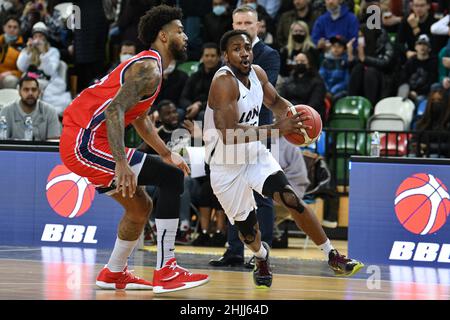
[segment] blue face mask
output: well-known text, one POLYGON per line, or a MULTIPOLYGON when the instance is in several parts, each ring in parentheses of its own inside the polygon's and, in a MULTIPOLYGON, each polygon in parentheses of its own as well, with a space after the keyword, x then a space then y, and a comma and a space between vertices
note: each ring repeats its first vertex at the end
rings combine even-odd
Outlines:
POLYGON ((218 5, 213 7, 213 13, 218 16, 219 16, 225 13, 226 11, 226 6, 222 5, 218 5))
POLYGON ((12 36, 5 33, 5 42, 7 43, 14 42, 19 38, 16 36, 12 36))
POLYGON ((255 11, 257 8, 257 3, 255 2, 253 3, 245 4, 248 6, 254 9, 255 11))

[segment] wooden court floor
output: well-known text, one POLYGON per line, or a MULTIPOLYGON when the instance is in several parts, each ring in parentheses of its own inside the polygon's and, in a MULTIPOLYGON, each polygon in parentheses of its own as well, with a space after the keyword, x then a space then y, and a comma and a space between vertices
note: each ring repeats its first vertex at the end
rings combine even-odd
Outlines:
MULTIPOLYGON (((313 247, 303 249, 301 245, 293 245, 288 249, 272 249, 272 264, 275 273, 272 287, 268 289, 256 289, 252 281, 251 271, 242 267, 227 267, 219 269, 208 266, 208 260, 222 255, 224 248, 198 248, 177 246, 177 257, 179 264, 193 271, 209 273, 211 282, 197 288, 159 295, 155 295, 152 291, 118 291, 98 290, 95 286, 95 277, 109 257, 110 250, 50 247, 20 247, 0 246, 0 300, 160 300, 181 299, 204 300, 337 300, 401 300, 405 299, 434 300, 450 300, 450 269, 414 268, 399 266, 367 266, 358 274, 351 278, 335 277, 328 268, 319 251, 313 247)), ((130 260, 130 266, 136 274, 147 279, 151 280, 155 261, 155 247, 145 247, 145 250, 136 251, 130 260)), ((343 242, 336 245, 344 253, 346 244, 343 242)))

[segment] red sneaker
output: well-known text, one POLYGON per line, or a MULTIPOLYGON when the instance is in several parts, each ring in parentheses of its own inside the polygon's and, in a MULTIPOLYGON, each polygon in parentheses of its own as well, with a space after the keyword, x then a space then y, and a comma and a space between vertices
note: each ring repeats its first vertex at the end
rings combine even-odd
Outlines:
POLYGON ((159 270, 154 270, 153 285, 153 291, 156 293, 160 293, 176 291, 196 287, 206 283, 209 281, 209 276, 205 274, 198 274, 190 273, 188 270, 178 266, 175 257, 166 262, 165 266, 159 270))
POLYGON ((142 290, 150 290, 153 288, 152 283, 146 280, 140 278, 134 275, 129 271, 127 266, 122 272, 112 272, 105 266, 100 272, 96 280, 96 285, 103 289, 119 289, 142 290))

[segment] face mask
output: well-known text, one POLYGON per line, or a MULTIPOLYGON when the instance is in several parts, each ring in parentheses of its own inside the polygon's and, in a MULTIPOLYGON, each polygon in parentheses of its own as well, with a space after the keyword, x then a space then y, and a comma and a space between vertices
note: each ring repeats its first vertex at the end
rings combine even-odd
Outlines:
POLYGON ((444 104, 441 102, 436 102, 432 103, 432 115, 433 119, 441 118, 440 117, 442 112, 444 108, 444 104))
POLYGON ((226 7, 223 5, 217 5, 219 6, 214 6, 213 9, 213 13, 218 16, 219 16, 225 13, 226 11, 226 7))
POLYGON ((306 73, 307 69, 307 68, 306 64, 300 63, 295 66, 295 72, 298 74, 302 74, 306 73))
POLYGON ((120 56, 120 61, 121 63, 133 57, 133 55, 129 54, 123 54, 121 55, 120 56))
POLYGON ((246 5, 254 9, 255 11, 257 8, 257 3, 256 2, 254 3, 250 3, 246 5))
POLYGON ((294 34, 296 35, 292 35, 293 40, 298 43, 303 43, 306 37, 306 35, 300 34, 294 34))
POLYGON ((10 36, 12 35, 5 34, 5 42, 7 43, 14 42, 16 41, 18 37, 16 36, 10 36))

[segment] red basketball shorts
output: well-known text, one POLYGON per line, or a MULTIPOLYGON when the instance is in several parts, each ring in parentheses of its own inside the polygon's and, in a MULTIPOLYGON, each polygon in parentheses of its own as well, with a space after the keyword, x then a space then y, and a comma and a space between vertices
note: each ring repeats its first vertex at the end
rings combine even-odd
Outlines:
MULTIPOLYGON (((64 127, 60 140, 60 153, 61 159, 67 168, 78 175, 86 178, 99 189, 109 188, 113 182, 115 171, 115 162, 111 152, 107 138, 103 136, 98 136, 96 132, 91 130, 77 127, 64 127)), ((138 176, 142 167, 145 158, 145 154, 132 148, 125 148, 128 161, 136 176, 138 176)))

